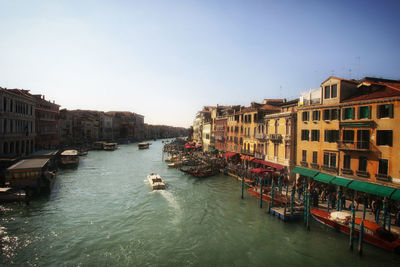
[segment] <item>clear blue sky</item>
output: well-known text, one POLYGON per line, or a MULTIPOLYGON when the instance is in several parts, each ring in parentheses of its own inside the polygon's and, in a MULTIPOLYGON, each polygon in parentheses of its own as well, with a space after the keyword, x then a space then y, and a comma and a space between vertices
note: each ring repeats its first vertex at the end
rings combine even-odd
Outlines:
POLYGON ((0 87, 29 89, 34 93, 41 93, 67 109, 126 110, 144 114, 146 123, 190 126, 196 113, 203 105, 232 104, 248 105, 252 101, 261 101, 265 98, 296 98, 301 91, 319 87, 320 83, 332 74, 346 78, 357 78, 368 76, 400 79, 400 1, 232 1, 149 0, 141 1, 36 1, 0 0, 0 87))

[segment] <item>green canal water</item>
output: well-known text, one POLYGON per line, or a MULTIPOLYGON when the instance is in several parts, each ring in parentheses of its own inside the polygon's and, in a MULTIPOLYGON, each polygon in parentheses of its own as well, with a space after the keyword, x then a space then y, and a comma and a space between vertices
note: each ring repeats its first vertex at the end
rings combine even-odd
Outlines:
POLYGON ((137 150, 136 144, 122 145, 115 152, 99 151, 90 151, 89 155, 83 157, 77 170, 59 171, 52 195, 32 201, 29 206, 14 204, 2 206, 0 211, 1 265, 33 266, 250 266, 400 266, 400 256, 366 245, 363 258, 358 257, 356 253, 348 251, 348 237, 326 229, 314 222, 309 233, 301 223, 286 224, 265 213, 265 209, 260 209, 258 200, 246 193, 242 201, 240 183, 232 178, 222 175, 199 180, 174 169, 169 169, 161 159, 162 141, 155 141, 148 150, 137 150), (152 172, 157 172, 166 180, 168 187, 165 191, 151 191, 145 177, 152 172))

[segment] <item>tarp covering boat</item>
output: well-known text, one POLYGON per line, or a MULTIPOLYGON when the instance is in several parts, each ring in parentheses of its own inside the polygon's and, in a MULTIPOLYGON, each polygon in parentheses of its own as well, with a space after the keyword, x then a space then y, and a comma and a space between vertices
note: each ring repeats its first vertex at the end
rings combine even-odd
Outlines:
POLYGON ((11 172, 16 170, 29 169, 40 169, 44 167, 47 163, 50 160, 47 158, 35 158, 33 159, 25 159, 18 162, 8 168, 7 170, 11 172))

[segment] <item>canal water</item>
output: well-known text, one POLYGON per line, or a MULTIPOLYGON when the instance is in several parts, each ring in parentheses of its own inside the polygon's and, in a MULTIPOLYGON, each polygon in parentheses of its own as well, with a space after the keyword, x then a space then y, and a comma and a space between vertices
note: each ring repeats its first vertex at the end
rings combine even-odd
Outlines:
POLYGON ((263 266, 400 266, 400 257, 377 248, 365 244, 363 257, 358 257, 356 253, 348 251, 348 237, 326 229, 314 222, 311 226, 311 231, 306 231, 302 223, 284 223, 265 213, 265 209, 259 209, 259 200, 246 193, 243 201, 241 197, 241 184, 231 177, 220 175, 201 180, 187 175, 176 169, 168 169, 166 163, 162 162, 162 141, 154 141, 148 150, 137 150, 137 144, 122 145, 115 152, 99 151, 90 151, 88 155, 81 158, 79 169, 60 171, 52 194, 33 201, 28 206, 15 204, 1 206, 0 215, 1 260, 0 265, 37 266, 263 266), (151 192, 145 176, 152 172, 160 173, 167 183, 167 190, 151 192))

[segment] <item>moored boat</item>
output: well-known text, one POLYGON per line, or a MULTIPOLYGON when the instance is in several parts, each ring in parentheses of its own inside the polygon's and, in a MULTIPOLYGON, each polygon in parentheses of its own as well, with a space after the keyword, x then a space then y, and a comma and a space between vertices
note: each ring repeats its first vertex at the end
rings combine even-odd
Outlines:
POLYGON ((143 142, 138 144, 138 149, 148 149, 150 144, 146 142, 143 142))
POLYGON ((12 188, 9 187, 5 188, 0 188, 0 203, 17 202, 25 201, 27 200, 27 196, 25 191, 20 189, 12 188))
POLYGON ((88 149, 86 148, 82 148, 78 150, 78 155, 80 156, 84 156, 88 154, 88 149))
POLYGON ((8 168, 7 169, 5 184, 8 188, 9 187, 16 189, 24 189, 29 196, 31 192, 32 193, 39 193, 43 191, 50 192, 52 188, 55 178, 55 173, 49 170, 49 159, 45 158, 35 158, 33 159, 25 159, 18 162, 8 168))
POLYGON ((159 174, 153 173, 152 173, 148 175, 147 178, 152 189, 155 190, 160 190, 165 189, 165 183, 164 181, 159 174))
POLYGON ((79 163, 79 159, 78 152, 77 150, 64 150, 60 155, 60 166, 64 168, 74 168, 78 167, 79 163))
MULTIPOLYGON (((277 203, 286 204, 290 204, 290 197, 286 197, 285 195, 280 194, 277 192, 275 192, 274 197, 274 202, 277 203)), ((269 192, 271 189, 271 187, 263 187, 263 195, 262 197, 263 201, 271 201, 271 193, 266 193, 269 192)), ((257 185, 257 187, 252 187, 248 188, 248 193, 259 198, 260 198, 260 189, 257 185)))
MULTIPOLYGON (((363 238, 365 242, 392 252, 400 253, 400 239, 398 235, 385 229, 380 225, 368 220, 364 220, 364 229, 363 238)), ((349 212, 341 211, 329 212, 326 210, 315 208, 311 208, 311 214, 314 219, 320 223, 328 227, 336 230, 348 235, 350 234, 350 224, 351 216, 349 212)), ((361 218, 355 218, 355 223, 354 236, 358 237, 362 220, 361 218)))
POLYGON ((108 151, 113 151, 117 149, 117 143, 104 143, 103 148, 103 150, 108 151))

